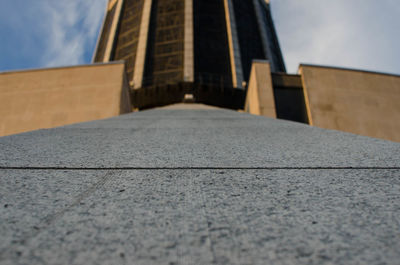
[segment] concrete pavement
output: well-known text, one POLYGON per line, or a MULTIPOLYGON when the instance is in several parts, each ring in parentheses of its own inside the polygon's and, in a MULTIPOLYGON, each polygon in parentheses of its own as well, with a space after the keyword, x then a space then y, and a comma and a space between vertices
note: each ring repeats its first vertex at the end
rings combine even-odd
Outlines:
POLYGON ((398 264, 400 258, 400 144, 356 135, 310 127, 302 124, 265 118, 216 108, 184 109, 180 108, 157 109, 125 115, 115 118, 0 138, 0 264, 398 264))

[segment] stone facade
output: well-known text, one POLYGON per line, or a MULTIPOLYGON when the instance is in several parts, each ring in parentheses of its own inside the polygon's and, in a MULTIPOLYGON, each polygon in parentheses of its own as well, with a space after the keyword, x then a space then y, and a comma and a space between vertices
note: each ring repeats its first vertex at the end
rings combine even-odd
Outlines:
POLYGON ((0 136, 18 133, 45 128, 51 128, 68 124, 112 117, 132 111, 125 74, 125 67, 123 63, 108 63, 83 66, 34 70, 15 72, 0 73, 0 136))
POLYGON ((237 88, 244 89, 243 83, 248 81, 253 59, 268 59, 274 72, 285 72, 285 68, 277 37, 270 12, 269 3, 262 0, 247 1, 225 0, 208 1, 196 0, 114 0, 109 2, 102 31, 94 58, 94 62, 104 62, 116 60, 125 60, 127 64, 127 71, 129 82, 134 89, 169 84, 175 85, 180 82, 211 83, 220 85, 227 89, 237 88))

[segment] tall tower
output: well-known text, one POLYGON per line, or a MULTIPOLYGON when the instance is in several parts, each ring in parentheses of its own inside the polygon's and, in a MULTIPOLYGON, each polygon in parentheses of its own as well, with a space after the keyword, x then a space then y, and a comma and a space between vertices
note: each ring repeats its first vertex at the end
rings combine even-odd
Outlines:
POLYGON ((250 74, 251 64, 254 59, 270 60, 272 72, 286 72, 282 56, 270 11, 269 0, 109 0, 102 30, 94 58, 94 62, 106 62, 118 60, 126 60, 128 80, 133 90, 144 89, 150 87, 176 84, 181 83, 197 85, 208 84, 220 87, 224 90, 244 90, 250 74))

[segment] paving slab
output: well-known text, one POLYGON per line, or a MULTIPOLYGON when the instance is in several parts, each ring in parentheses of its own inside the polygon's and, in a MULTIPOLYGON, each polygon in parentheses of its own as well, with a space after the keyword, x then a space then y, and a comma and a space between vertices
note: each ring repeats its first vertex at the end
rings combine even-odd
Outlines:
POLYGON ((140 168, 156 167, 161 168, 231 167, 236 168, 296 167, 300 168, 317 167, 400 167, 400 143, 381 140, 335 131, 321 129, 298 123, 266 118, 227 110, 212 109, 208 110, 180 110, 156 109, 124 115, 120 117, 46 130, 43 130, 0 138, 0 167, 44 167, 115 168, 125 167, 140 168))
POLYGON ((52 170, 39 171, 25 170, 7 170, 1 169, 0 175, 0 258, 5 253, 12 244, 22 244, 26 239, 36 235, 69 207, 77 203, 84 197, 86 192, 100 183, 106 174, 104 171, 92 172, 52 170))
MULTIPOLYGON (((395 169, 387 170, 356 169, 262 170, 116 170, 95 189, 90 189, 80 201, 67 209, 38 233, 23 241, 9 243, 9 250, 1 257, 0 264, 397 264, 400 259, 400 171, 395 169)), ((16 171, 24 179, 41 177, 51 179, 53 171, 16 171)), ((35 184, 32 189, 18 189, 13 193, 25 197, 25 192, 36 193, 40 186, 35 184)), ((72 185, 59 182, 58 188, 63 192, 72 185)))
POLYGON ((320 129, 297 123, 265 118, 232 111, 202 107, 197 109, 158 109, 125 115, 115 118, 4 137, 0 139, 0 264, 263 264, 398 264, 400 257, 400 144, 341 132, 320 129))

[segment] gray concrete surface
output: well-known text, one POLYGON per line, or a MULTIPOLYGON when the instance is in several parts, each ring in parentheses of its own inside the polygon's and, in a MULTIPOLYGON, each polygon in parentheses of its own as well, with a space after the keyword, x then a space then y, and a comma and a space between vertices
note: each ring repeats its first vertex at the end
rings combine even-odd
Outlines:
POLYGON ((13 136, 0 138, 0 166, 7 167, 100 167, 104 168, 133 167, 205 167, 376 167, 400 167, 400 144, 340 132, 314 128, 302 124, 272 119, 224 110, 175 110, 161 109, 126 115, 106 120, 86 123, 54 129, 37 131, 13 136))
POLYGON ((264 118, 223 110, 185 110, 157 109, 106 120, 0 138, 0 264, 292 264, 400 264, 400 144, 391 142, 310 127, 295 123, 264 118))

